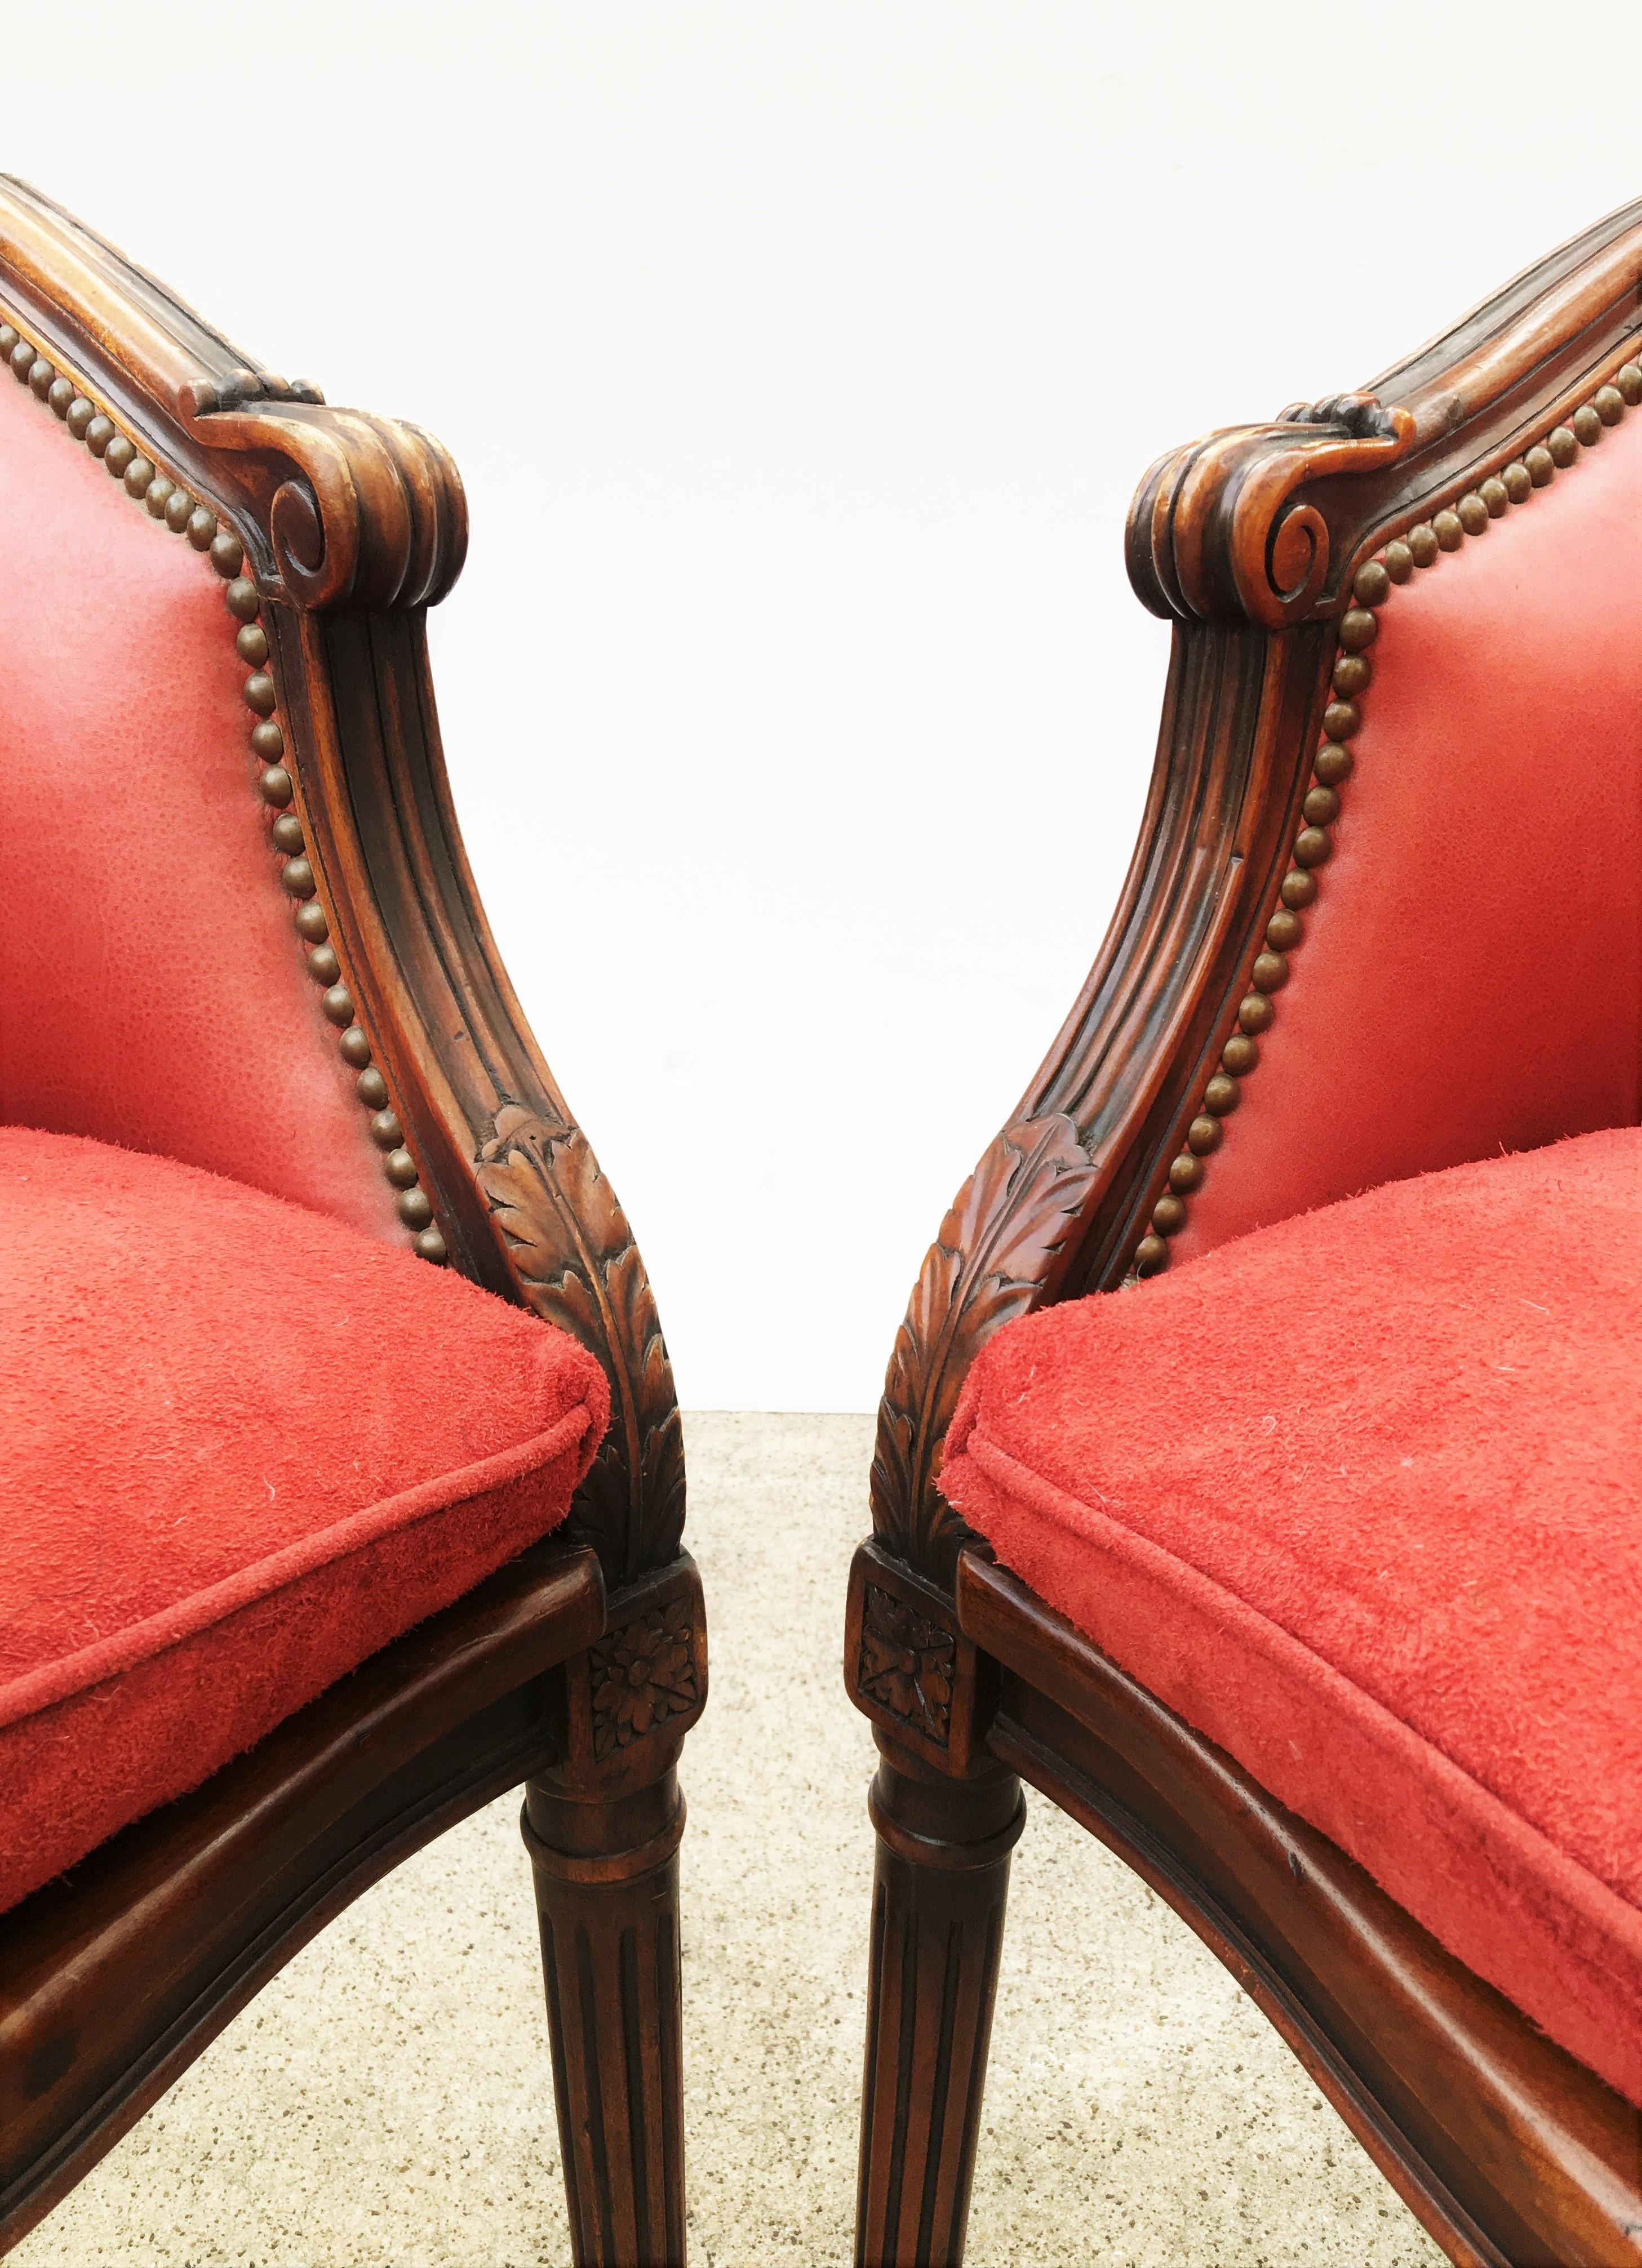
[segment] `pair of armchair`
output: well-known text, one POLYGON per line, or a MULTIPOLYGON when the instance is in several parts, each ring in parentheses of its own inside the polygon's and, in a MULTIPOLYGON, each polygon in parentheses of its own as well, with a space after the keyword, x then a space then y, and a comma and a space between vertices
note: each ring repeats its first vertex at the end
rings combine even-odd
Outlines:
MULTIPOLYGON (((857 2250, 862 2268, 960 2260, 1023 1778, 1121 1853, 1226 1960, 1451 2257, 1468 2264, 1642 2262, 1642 1852, 1636 1830, 1637 1292, 1642 1276, 1642 659, 1630 577, 1642 538, 1642 207, 1568 245, 1365 394, 1215 435, 1153 468, 1128 529, 1136 588, 1178 627, 1157 770, 1133 873, 1100 959, 1051 1057, 943 1223, 893 1352, 847 1622, 845 1680, 881 1748, 857 2250)), ((461 485, 437 443, 257 369, 114 250, 21 184, 0 187, 0 1302, 9 1552, 0 1568, 0 2250, 36 2223, 291 1954, 372 1881, 484 1800, 523 1784, 574 2257, 618 2268, 684 2259, 677 1757, 707 1691, 701 1590, 685 1552, 679 1418, 655 1306, 628 1225, 521 1020, 463 859, 440 753, 423 622, 462 563, 461 485)))

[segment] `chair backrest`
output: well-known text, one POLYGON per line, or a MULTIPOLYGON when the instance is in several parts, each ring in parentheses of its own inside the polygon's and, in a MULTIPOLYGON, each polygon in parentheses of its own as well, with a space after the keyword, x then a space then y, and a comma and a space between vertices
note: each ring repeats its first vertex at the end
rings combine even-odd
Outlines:
POLYGON ((685 1492, 678 1412, 655 1305, 629 1223, 530 1032, 496 950, 463 850, 449 792, 427 659, 425 614, 455 584, 466 554, 466 509, 456 470, 437 441, 412 425, 326 404, 317 388, 258 368, 148 274, 26 184, 0 176, 0 1118, 159 1152, 252 1183, 448 1265, 565 1329, 600 1357, 612 1386, 613 1421, 565 1532, 595 1545, 612 1588, 671 1564, 679 1550, 685 1492))
POLYGON ((1286 868, 1261 945, 1280 982, 1263 999, 1258 1067, 1246 1074, 1173 1248, 1183 1258, 1255 1227, 1387 1181, 1642 1117, 1642 372, 1627 365, 1624 388, 1600 388, 1583 446, 1571 428, 1531 443, 1459 503, 1409 532, 1371 564, 1344 626, 1343 677, 1353 697, 1336 701, 1335 725, 1357 721, 1340 741, 1321 730, 1297 843, 1320 864, 1286 868))
POLYGON ((255 585, 212 564, 239 566, 240 541, 182 486, 174 486, 88 392, 0 312, 0 1119, 159 1153, 248 1182, 392 1239, 403 1233, 354 1082, 321 1003, 338 968, 318 906, 281 887, 288 859, 303 850, 255 585))

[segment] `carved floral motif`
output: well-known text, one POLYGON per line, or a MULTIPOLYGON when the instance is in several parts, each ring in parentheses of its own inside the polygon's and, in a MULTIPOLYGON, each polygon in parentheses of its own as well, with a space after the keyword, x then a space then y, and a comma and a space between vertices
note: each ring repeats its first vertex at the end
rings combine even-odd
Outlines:
POLYGON ((601 1357, 611 1381, 612 1412, 610 1431, 577 1496, 564 1533, 596 1549, 611 1588, 673 1558, 680 1548, 684 1511, 684 1475, 681 1431, 672 1377, 655 1300, 626 1218, 581 1130, 566 1119, 509 1105, 499 1113, 477 1161, 477 1178, 504 1237, 510 1264, 532 1308, 601 1357))
POLYGON ((957 1642, 950 1633, 886 1591, 869 1582, 863 1594, 862 1637, 856 1682, 862 1694, 943 1748, 949 1743, 957 1642))
POLYGON ((600 1760, 640 1738, 655 1726, 695 1707, 699 1696, 694 1659, 691 1601, 681 1598, 643 1614, 603 1638, 590 1650, 594 1747, 600 1760))
POLYGON ((1083 1205, 1094 1189, 1098 1175, 1069 1117, 1055 1115, 1011 1124, 995 1138, 950 1208, 926 1258, 894 1347, 880 1412, 870 1486, 875 1530, 884 1546, 937 1581, 947 1582, 968 1530, 935 1488, 941 1448, 966 1372, 983 1344, 1005 1322, 1039 1305, 1070 1253, 1083 1205))

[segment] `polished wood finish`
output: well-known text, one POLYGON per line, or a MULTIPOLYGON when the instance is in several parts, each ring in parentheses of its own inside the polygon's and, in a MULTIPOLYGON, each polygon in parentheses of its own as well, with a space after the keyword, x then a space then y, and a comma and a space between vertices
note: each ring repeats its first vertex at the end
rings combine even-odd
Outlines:
POLYGON ((114 2143, 270 1976, 355 1896, 437 1833, 547 1761, 558 1738, 547 1672, 556 1660, 585 1649, 603 1629, 606 1601, 595 1555, 549 1539, 446 1611, 385 1649, 186 1798, 136 1823, 86 1859, 65 1884, 49 1884, 0 1920, 0 2238, 13 2242, 114 2143))
POLYGON ((858 2191, 856 2268, 891 2268, 906 2260, 936 2265, 963 2257, 1013 1846, 1024 1823, 1024 1800, 1016 1774, 982 1759, 970 1774, 957 1778, 931 1766, 879 1732, 881 1761, 869 1802, 876 1836, 858 2191))
POLYGON ((960 1563, 956 1604, 963 1628, 1003 1672, 987 1744, 993 1756, 1053 1798, 1143 1875, 1237 1975, 1408 2202, 1457 2258, 1498 2263, 1549 2261, 1562 2268, 1642 2261, 1642 2115, 1542 2036, 1504 1998, 1454 1960, 1334 1844, 1278 1804, 1224 1753, 1196 1734, 1013 1576, 970 1550, 960 1563))
POLYGON ((248 666, 248 724, 296 910, 296 938, 317 981, 314 1045, 334 1045, 351 1069, 413 1242, 590 1347, 610 1379, 613 1423, 558 1539, 381 1654, 184 1802, 138 1824, 0 1921, 0 2250, 50 2207, 292 1951, 387 1867, 488 1797, 527 1779, 544 1914, 564 1912, 623 2016, 554 2050, 579 2258, 603 2263, 684 2261, 675 1859, 632 1868, 620 1855, 659 1801, 674 1835, 684 1816, 667 1794, 679 1743, 706 1699, 705 1635, 698 1578, 682 1549, 685 1482, 676 1395, 653 1294, 627 1220, 526 1024, 486 924, 451 804, 427 660, 425 610, 451 588, 466 552, 466 508, 455 465, 418 428, 326 404, 317 388, 258 366, 123 255, 22 182, 0 178, 0 303, 64 385, 65 443, 120 452, 166 540, 211 548, 248 666), (582 2132, 590 2094, 626 2088, 638 2056, 644 2110, 603 2146, 610 2213, 588 2222, 582 2132), (625 1949, 641 1911, 672 1943, 670 1976, 628 1993, 625 1949), (566 1822, 598 1820, 587 1851, 566 1822), (594 1852, 605 1871, 563 1876, 594 1852))
MULTIPOLYGON (((1332 1846, 1287 1815, 1125 1680, 1069 1628, 999 1575, 936 1487, 944 1437, 971 1362, 1003 1322, 1057 1300, 1116 1288, 1164 1256, 1141 1249, 1175 1160, 1216 1138, 1202 1115, 1228 1042, 1254 1060, 1238 1032, 1238 1005, 1273 968, 1268 930, 1300 829, 1327 825, 1328 779, 1312 770, 1337 664, 1372 635, 1375 554, 1429 520, 1416 544, 1463 541, 1467 518, 1494 516, 1580 446, 1554 429, 1588 410, 1591 431, 1635 396, 1642 312, 1642 202, 1563 247, 1360 393, 1291 407, 1268 423, 1224 429, 1167 455, 1143 479, 1129 516, 1127 558, 1137 595, 1175 626, 1157 758, 1138 843, 1119 905, 1090 976, 1046 1059, 949 1211, 926 1258, 889 1363, 871 1476, 872 1541, 855 1559, 844 1668, 851 1699, 927 1767, 967 1778, 980 1753, 1032 1780, 1148 1874, 1246 1984, 1455 2261, 1567 2264, 1642 2260, 1637 2113, 1446 1956, 1332 1846), (917 1625, 879 1617, 877 1650, 864 1643, 863 1602, 874 1591, 897 1599, 917 1625), (929 1738, 929 1685, 950 1723, 968 1726, 964 1750, 929 1738), (906 1666, 899 1678, 884 1666, 897 1630, 906 1666)), ((887 2263, 958 2257, 928 2252, 867 2213, 862 2229, 887 2263)), ((906 2118, 932 2118, 926 2073, 911 2083, 906 2118)))

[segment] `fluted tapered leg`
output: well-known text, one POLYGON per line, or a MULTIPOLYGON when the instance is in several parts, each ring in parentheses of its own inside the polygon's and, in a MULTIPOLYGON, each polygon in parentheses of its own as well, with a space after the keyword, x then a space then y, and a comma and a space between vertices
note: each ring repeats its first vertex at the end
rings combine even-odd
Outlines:
POLYGON ((677 1851, 685 1816, 676 1774, 669 1767, 656 1782, 609 1802, 574 1800, 537 1784, 528 1789, 522 1831, 534 1867, 561 2146, 576 2268, 682 2268, 685 2259, 677 1851))
POLYGON ((995 1766, 972 1778, 949 1778, 878 1735, 882 1760, 869 1803, 878 1839, 875 1877, 858 2200, 856 2268, 955 2268, 963 2257, 1012 1850, 1025 1817, 1019 1781, 995 1766))

